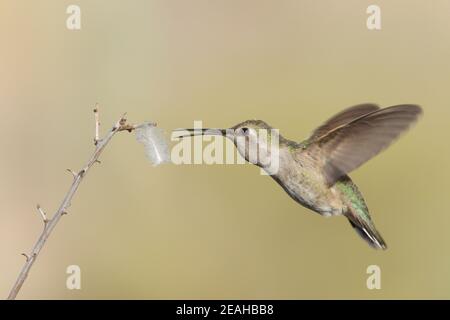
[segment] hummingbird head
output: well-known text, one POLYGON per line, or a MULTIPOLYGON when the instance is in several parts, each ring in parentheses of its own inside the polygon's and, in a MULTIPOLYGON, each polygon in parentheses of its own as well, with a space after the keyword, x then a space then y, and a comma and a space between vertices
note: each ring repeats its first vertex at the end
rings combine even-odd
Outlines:
POLYGON ((270 156, 270 151, 268 145, 270 145, 272 134, 271 127, 265 122, 261 120, 247 120, 232 127, 230 131, 232 134, 231 138, 241 156, 249 162, 264 168, 264 164, 268 163, 270 156))
POLYGON ((246 161, 264 168, 270 164, 273 144, 271 144, 273 138, 279 138, 280 136, 265 122, 261 120, 247 120, 232 127, 224 129, 214 129, 210 128, 206 129, 178 129, 173 131, 180 132, 177 136, 177 138, 201 135, 216 135, 223 136, 233 141, 239 153, 246 161))

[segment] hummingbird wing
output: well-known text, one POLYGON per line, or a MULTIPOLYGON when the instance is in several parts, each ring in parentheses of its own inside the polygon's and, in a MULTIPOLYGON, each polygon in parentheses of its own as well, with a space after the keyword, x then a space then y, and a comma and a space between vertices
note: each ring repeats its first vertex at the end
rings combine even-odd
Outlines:
POLYGON ((323 172, 325 176, 327 184, 331 186, 340 178, 358 167, 376 155, 388 146, 414 123, 422 112, 421 107, 414 105, 398 105, 382 109, 378 109, 367 114, 357 117, 349 122, 336 126, 320 135, 313 135, 311 139, 306 142, 307 147, 305 151, 314 159, 321 162, 323 172))
POLYGON ((319 138, 334 129, 341 126, 346 124, 362 116, 380 109, 378 105, 372 104, 360 104, 345 109, 337 114, 333 116, 325 122, 322 125, 315 129, 309 138, 309 140, 315 140, 319 138))

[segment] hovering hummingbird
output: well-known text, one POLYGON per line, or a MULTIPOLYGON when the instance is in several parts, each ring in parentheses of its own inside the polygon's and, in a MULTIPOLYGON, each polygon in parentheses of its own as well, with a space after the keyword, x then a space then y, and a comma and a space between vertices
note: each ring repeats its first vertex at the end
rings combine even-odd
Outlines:
MULTIPOLYGON (((422 113, 421 107, 414 105, 397 105, 382 109, 373 104, 361 104, 346 109, 332 117, 313 131, 307 139, 301 142, 292 141, 278 135, 279 142, 278 146, 279 168, 271 177, 285 190, 288 195, 301 205, 314 211, 323 216, 344 215, 360 236, 376 249, 386 249, 387 245, 373 223, 366 204, 361 193, 347 174, 360 166, 386 148, 415 122, 422 113)), ((209 134, 225 136, 233 141, 240 154, 249 162, 249 140, 260 129, 265 129, 272 133, 271 128, 266 122, 259 120, 247 120, 228 129, 177 129, 185 131, 177 136, 184 137, 209 134)), ((268 162, 259 159, 252 162, 262 168, 267 170, 268 162)))

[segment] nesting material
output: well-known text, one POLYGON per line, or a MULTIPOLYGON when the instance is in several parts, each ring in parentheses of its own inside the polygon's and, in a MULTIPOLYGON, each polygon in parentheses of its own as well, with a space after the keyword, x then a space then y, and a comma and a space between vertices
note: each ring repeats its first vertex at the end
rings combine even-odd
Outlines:
POLYGON ((144 145, 146 156, 153 166, 156 166, 165 163, 170 162, 170 157, 169 152, 168 143, 164 135, 164 131, 162 129, 158 128, 152 123, 144 123, 135 129, 136 138, 138 142, 142 143, 144 145))

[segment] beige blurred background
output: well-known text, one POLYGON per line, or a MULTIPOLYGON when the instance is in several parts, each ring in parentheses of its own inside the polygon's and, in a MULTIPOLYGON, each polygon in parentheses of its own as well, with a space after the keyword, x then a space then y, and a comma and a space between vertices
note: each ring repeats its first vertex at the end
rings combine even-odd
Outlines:
POLYGON ((342 217, 326 219, 294 203, 275 182, 250 165, 150 166, 133 134, 118 134, 101 157, 102 164, 92 170, 82 184, 68 215, 64 216, 39 257, 18 298, 30 299, 133 298, 143 299, 252 298, 298 299, 311 298, 371 298, 450 298, 450 238, 449 169, 450 153, 448 135, 450 112, 450 1, 375 1, 382 9, 382 31, 368 31, 366 9, 373 1, 261 0, 51 1, 0 0, 0 97, 2 122, 0 170, 0 292, 5 298, 25 260, 19 253, 29 251, 43 227, 34 205, 39 202, 49 214, 57 208, 72 179, 65 168, 79 169, 93 150, 93 105, 99 101, 104 131, 125 111, 131 122, 155 121, 166 130, 192 126, 194 120, 202 120, 206 126, 225 127, 253 118, 266 120, 288 138, 300 140, 325 119, 347 106, 365 102, 376 102, 383 106, 405 103, 422 104, 425 114, 419 124, 388 150, 351 174, 363 193, 376 223, 390 247, 386 252, 375 251, 362 242, 342 217), (66 28, 66 7, 72 3, 82 7, 82 30, 73 32, 66 28), (82 271, 82 290, 66 290, 66 266, 78 264, 82 271), (382 290, 366 289, 366 267, 373 264, 382 267, 382 290))

